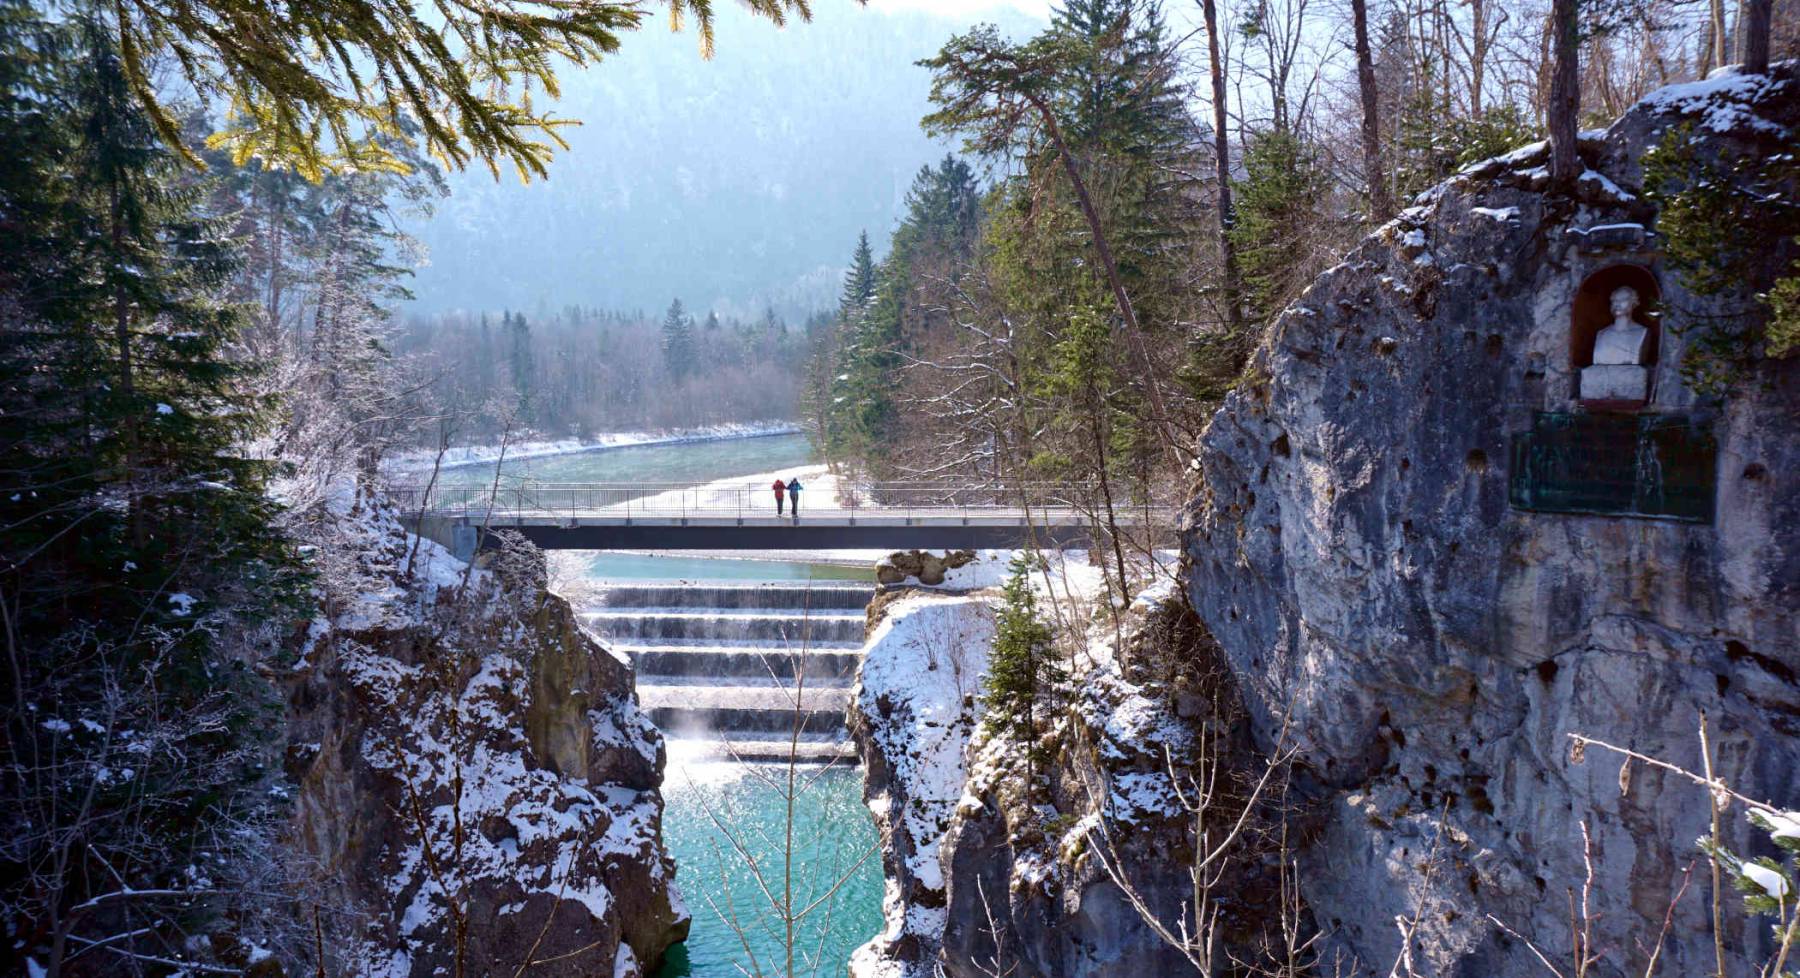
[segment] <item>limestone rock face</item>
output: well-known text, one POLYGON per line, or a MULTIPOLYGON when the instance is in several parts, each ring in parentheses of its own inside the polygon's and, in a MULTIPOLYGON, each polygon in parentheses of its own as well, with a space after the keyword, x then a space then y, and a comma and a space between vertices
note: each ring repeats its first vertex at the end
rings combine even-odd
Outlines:
POLYGON ((934 973, 946 920, 946 882, 938 848, 964 788, 966 744, 978 727, 980 686, 994 632, 992 607, 986 597, 936 595, 914 590, 887 600, 875 612, 849 713, 849 726, 865 768, 864 796, 880 833, 887 895, 883 906, 888 925, 882 934, 856 952, 850 964, 854 978, 930 978, 934 973))
POLYGON ((426 541, 415 557, 392 525, 376 528, 368 559, 391 589, 316 620, 291 684, 289 774, 298 787, 289 848, 314 869, 321 902, 340 911, 326 923, 328 972, 401 977, 451 973, 461 957, 463 974, 512 974, 530 960, 534 976, 648 975, 689 924, 660 835, 663 742, 637 707, 631 670, 582 631, 567 603, 543 589, 541 553, 515 553, 471 572, 426 541))
MULTIPOLYGON (((1679 369, 1699 317, 1741 308, 1748 296, 1696 297, 1660 265, 1641 161, 1669 126, 1690 122, 1699 152, 1767 151, 1800 121, 1800 82, 1790 61, 1770 81, 1729 77, 1658 93, 1583 147, 1590 167, 1573 199, 1544 194, 1541 147, 1476 167, 1433 191, 1320 279, 1277 323, 1246 384, 1229 397, 1202 440, 1202 480, 1184 523, 1190 601, 1226 653, 1265 750, 1286 718, 1325 827, 1301 854, 1304 894, 1329 950, 1369 974, 1386 975, 1403 950, 1397 921, 1412 921, 1411 962, 1424 975, 1526 975, 1541 967, 1523 944, 1500 933, 1489 914, 1533 940, 1554 960, 1569 961, 1568 892, 1584 884, 1583 821, 1588 825, 1597 975, 1639 974, 1709 820, 1705 796, 1686 781, 1591 750, 1573 764, 1569 735, 1577 732, 1700 770, 1697 724, 1707 715, 1719 773, 1742 793, 1793 807, 1800 797, 1800 362, 1766 360, 1721 400, 1702 399, 1684 386, 1679 369), (1717 442, 1716 515, 1710 523, 1521 511, 1509 505, 1509 436, 1530 429, 1534 412, 1578 409, 1570 310, 1589 275, 1620 262, 1646 268, 1661 284, 1663 327, 1645 411, 1686 415, 1708 426, 1717 442)), ((1708 884, 1699 870, 1674 913, 1660 974, 1709 974, 1713 966, 1708 884)), ((1727 895, 1727 946, 1755 957, 1769 938, 1727 895)), ((1727 819, 1730 842, 1749 848, 1741 810, 1727 819)))
MULTIPOLYGON (((865 796, 883 838, 887 929, 853 956, 852 978, 980 978, 998 973, 1021 978, 1096 978, 1119 975, 1172 975, 1190 972, 1182 957, 1151 932, 1101 862, 1107 857, 1127 866, 1132 887, 1153 906, 1179 910, 1189 889, 1186 873, 1188 823, 1166 775, 1171 755, 1184 758, 1194 746, 1191 728, 1175 716, 1170 696, 1150 691, 1122 673, 1145 674, 1141 663, 1126 669, 1110 647, 1099 647, 1075 683, 1077 708, 1048 732, 1035 767, 1040 790, 1028 799, 1021 788, 1031 780, 1024 744, 984 729, 979 696, 993 634, 993 594, 946 595, 912 588, 883 603, 866 649, 850 723, 867 770, 865 796), (1096 810, 1107 808, 1106 831, 1096 810)), ((1133 615, 1131 645, 1181 613, 1166 602, 1140 621, 1133 615)), ((1223 889, 1238 893, 1268 891, 1235 875, 1223 889)), ((1220 948, 1243 952, 1227 937, 1220 948)))

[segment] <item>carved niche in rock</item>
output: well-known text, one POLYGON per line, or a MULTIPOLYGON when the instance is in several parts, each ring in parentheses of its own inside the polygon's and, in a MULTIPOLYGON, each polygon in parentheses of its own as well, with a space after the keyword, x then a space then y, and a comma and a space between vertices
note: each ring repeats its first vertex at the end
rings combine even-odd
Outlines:
POLYGON ((1632 410, 1643 407, 1650 399, 1652 366, 1656 363, 1660 337, 1655 308, 1660 293, 1654 276, 1640 265, 1609 266, 1589 276, 1578 289, 1571 309, 1570 338, 1571 367, 1577 375, 1577 396, 1584 406, 1601 409, 1632 410))

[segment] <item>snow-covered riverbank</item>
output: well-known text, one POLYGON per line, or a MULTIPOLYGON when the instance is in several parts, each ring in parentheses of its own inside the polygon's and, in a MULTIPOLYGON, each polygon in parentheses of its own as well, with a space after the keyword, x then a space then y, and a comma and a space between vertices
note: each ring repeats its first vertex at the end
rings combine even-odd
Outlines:
MULTIPOLYGON (((716 425, 700 428, 658 432, 621 432, 605 434, 585 440, 575 439, 517 442, 506 446, 505 458, 510 461, 578 454, 622 448, 693 443, 798 434, 802 431, 795 423, 783 421, 764 421, 716 425)), ((441 468, 445 470, 492 463, 500 457, 499 445, 455 446, 444 453, 441 468)), ((414 472, 431 468, 437 456, 436 450, 419 450, 395 456, 389 463, 389 469, 400 472, 414 472)))

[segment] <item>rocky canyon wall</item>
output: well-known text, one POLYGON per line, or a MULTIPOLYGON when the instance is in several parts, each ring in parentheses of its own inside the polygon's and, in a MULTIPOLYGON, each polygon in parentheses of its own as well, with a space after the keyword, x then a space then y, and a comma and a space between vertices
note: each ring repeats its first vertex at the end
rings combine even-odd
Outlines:
POLYGON ((642 976, 652 973, 670 944, 685 937, 688 922, 661 839, 663 739, 637 708, 631 670, 582 631, 566 601, 546 591, 541 553, 529 548, 485 556, 473 572, 433 543, 409 539, 382 508, 357 499, 338 515, 355 565, 336 570, 358 580, 314 622, 291 674, 288 767, 297 794, 288 847, 322 913, 317 948, 328 972, 402 978, 447 973, 642 976))
MULTIPOLYGON (((1596 975, 1640 974, 1709 823, 1706 794, 1680 777, 1592 749, 1576 764, 1569 734, 1584 734, 1700 771, 1699 721, 1706 716, 1718 772, 1742 793, 1793 808, 1800 796, 1800 361, 1762 359, 1720 399, 1697 396, 1680 372, 1707 323, 1742 315, 1748 294, 1694 295, 1664 264, 1654 205, 1644 196, 1644 156, 1676 125, 1701 158, 1793 152, 1800 90, 1791 61, 1764 79, 1728 75, 1656 93, 1603 133, 1583 134, 1584 173, 1574 196, 1547 194, 1541 145, 1473 168, 1434 190, 1317 281, 1280 319, 1246 382, 1217 414, 1202 444, 1203 479, 1184 526, 1189 599, 1226 654, 1266 751, 1286 724, 1324 827, 1299 855, 1304 894, 1331 953, 1363 973, 1385 975, 1407 948, 1420 975, 1536 974, 1541 965, 1496 919, 1564 962, 1570 961, 1570 897, 1591 867, 1596 975), (1544 511, 1521 503, 1521 435, 1544 421, 1597 413, 1578 401, 1582 315, 1621 281, 1662 296, 1648 402, 1632 412, 1694 425, 1717 445, 1704 473, 1713 513, 1697 520, 1544 511)), ((1673 915, 1660 974, 1709 974, 1713 967, 1708 885, 1699 869, 1673 915)), ((1725 927, 1736 970, 1763 951, 1768 933, 1728 896, 1725 927)), ((1729 841, 1754 849, 1741 808, 1727 820, 1729 841)), ((1631 466, 1675 464, 1667 455, 1640 451, 1631 466)))

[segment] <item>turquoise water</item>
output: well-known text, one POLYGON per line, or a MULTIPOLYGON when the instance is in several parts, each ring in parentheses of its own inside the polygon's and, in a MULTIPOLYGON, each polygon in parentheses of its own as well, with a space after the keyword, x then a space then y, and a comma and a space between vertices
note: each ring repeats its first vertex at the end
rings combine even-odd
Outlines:
POLYGON ((841 879, 845 884, 797 924, 793 971, 788 973, 781 920, 714 819, 728 826, 762 868, 765 882, 778 897, 782 894, 785 770, 781 765, 706 763, 685 766, 672 761, 665 785, 664 838, 678 865, 677 880, 694 920, 688 941, 672 950, 657 978, 737 978, 742 975, 790 978, 842 978, 851 951, 881 931, 883 886, 876 829, 861 799, 861 769, 799 767, 796 776, 812 785, 798 794, 793 827, 793 893, 790 903, 797 911, 824 896, 841 879), (720 913, 735 915, 743 936, 720 913))
MULTIPOLYGON (((792 434, 669 445, 624 447, 506 462, 502 468, 501 485, 511 485, 521 482, 566 483, 620 482, 705 482, 804 465, 813 461, 811 446, 804 435, 792 434)), ((438 484, 445 487, 486 486, 494 481, 494 468, 490 463, 448 469, 439 474, 438 484)))
POLYGON ((672 555, 646 555, 596 551, 586 577, 598 581, 768 581, 809 580, 851 580, 872 581, 876 578, 872 567, 748 559, 703 558, 672 555))
MULTIPOLYGON (((664 841, 678 866, 676 877, 694 920, 688 941, 672 949, 657 978, 738 978, 743 975, 791 978, 842 978, 851 952, 881 930, 883 886, 875 826, 861 799, 862 771, 853 766, 798 768, 810 787, 797 792, 793 812, 792 906, 805 908, 843 879, 845 884, 798 924, 794 968, 788 972, 782 927, 750 870, 720 826, 727 826, 762 869, 772 889, 779 893, 786 828, 784 767, 707 761, 683 763, 680 742, 674 742, 665 784, 664 841), (721 917, 720 911, 736 915, 743 937, 721 917)), ((676 445, 635 447, 508 462, 500 482, 706 482, 803 465, 813 460, 805 437, 790 435, 676 445)), ((759 559, 735 559, 594 552, 586 576, 597 581, 728 581, 873 580, 873 568, 759 559)), ((486 486, 495 478, 492 465, 446 470, 438 481, 445 486, 486 486)))

